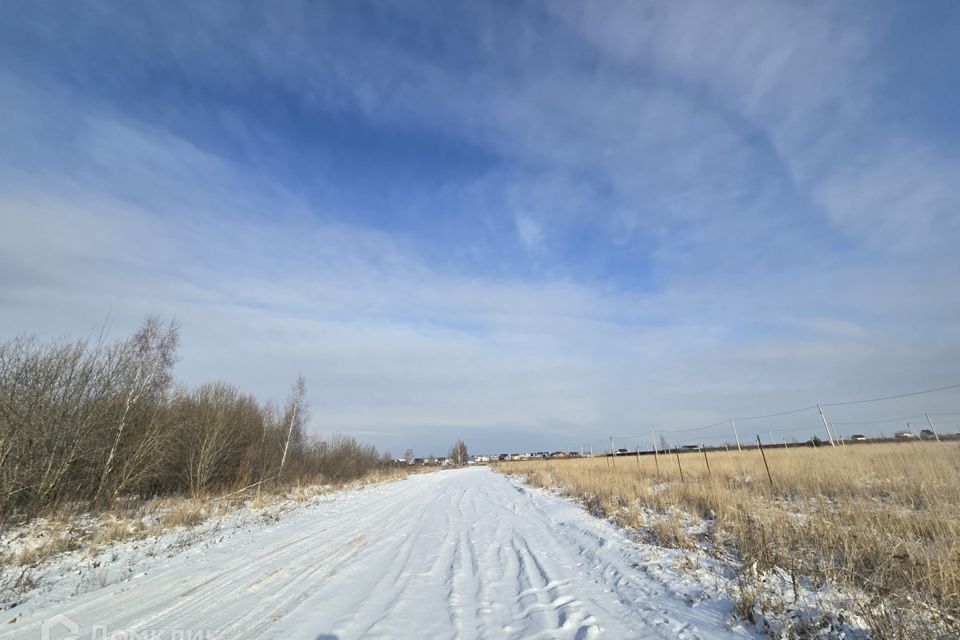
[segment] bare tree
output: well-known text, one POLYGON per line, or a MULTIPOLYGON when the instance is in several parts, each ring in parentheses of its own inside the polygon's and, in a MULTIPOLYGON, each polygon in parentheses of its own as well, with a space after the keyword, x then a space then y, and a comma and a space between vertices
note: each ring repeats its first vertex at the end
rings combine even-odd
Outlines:
POLYGON ((287 430, 277 476, 280 479, 289 453, 291 442, 302 443, 303 427, 307 419, 307 412, 305 398, 305 380, 301 374, 294 384, 287 405, 285 416, 285 421, 287 425, 287 430))
POLYGON ((323 447, 316 447, 318 455, 316 456, 317 464, 316 469, 328 482, 342 482, 361 477, 376 466, 378 458, 376 450, 372 445, 364 445, 351 436, 334 434, 328 443, 319 443, 323 447))
POLYGON ((230 486, 240 480, 246 466, 241 463, 260 435, 263 425, 263 412, 252 397, 241 394, 237 388, 221 382, 204 384, 192 394, 178 398, 180 421, 183 432, 181 440, 186 446, 185 456, 187 464, 186 477, 192 495, 200 495, 214 488, 230 486))
MULTIPOLYGON (((98 388, 97 359, 89 353, 87 342, 41 344, 35 338, 24 337, 0 345, 0 462, 0 510, 16 506, 27 509, 48 503, 67 490, 66 482, 87 448, 97 419, 94 400, 107 392, 98 388)), ((85 483, 79 478, 72 478, 74 490, 85 483)))
POLYGON ((275 426, 278 420, 278 411, 276 407, 273 403, 268 401, 261 409, 261 423, 257 451, 252 460, 251 465, 256 471, 258 476, 257 489, 258 497, 262 484, 267 480, 267 471, 270 466, 270 457, 267 446, 267 437, 276 431, 275 426))
MULTIPOLYGON (((122 348, 132 362, 123 408, 118 420, 112 444, 102 470, 94 501, 103 500, 107 484, 114 469, 115 459, 131 415, 137 405, 145 396, 163 394, 172 382, 172 368, 176 358, 176 350, 178 342, 178 328, 173 320, 164 328, 157 317, 148 317, 133 338, 122 348)), ((151 429, 146 444, 153 442, 157 434, 151 429)), ((115 496, 120 487, 115 487, 111 497, 115 496)), ((153 396, 152 400, 156 401, 160 399, 153 396)), ((156 426, 155 421, 151 426, 156 426)))
POLYGON ((466 464, 468 457, 468 452, 466 444, 462 440, 458 440, 449 453, 449 457, 453 464, 460 466, 466 464))
POLYGON ((195 388, 175 387, 172 372, 177 348, 177 327, 149 317, 134 336, 108 344, 101 335, 97 341, 44 341, 26 336, 0 342, 0 519, 35 515, 64 502, 104 506, 122 495, 161 495, 187 491, 196 495, 247 484, 256 477, 286 482, 294 479, 324 477, 329 481, 340 482, 362 477, 380 463, 376 449, 347 436, 335 436, 330 442, 306 440, 305 429, 308 417, 304 379, 300 377, 282 411, 219 381, 195 388))

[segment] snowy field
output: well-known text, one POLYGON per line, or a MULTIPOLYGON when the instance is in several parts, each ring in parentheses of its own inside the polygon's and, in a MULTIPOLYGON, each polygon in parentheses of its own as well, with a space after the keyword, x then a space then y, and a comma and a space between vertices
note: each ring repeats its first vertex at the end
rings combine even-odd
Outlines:
POLYGON ((3 614, 0 638, 102 638, 411 638, 703 638, 758 637, 732 617, 733 603, 725 593, 730 572, 705 557, 630 541, 622 531, 569 502, 481 467, 413 476, 400 481, 340 492, 294 509, 273 522, 201 528, 198 539, 177 546, 175 533, 161 541, 117 544, 101 569, 103 585, 60 567, 64 575, 3 614))

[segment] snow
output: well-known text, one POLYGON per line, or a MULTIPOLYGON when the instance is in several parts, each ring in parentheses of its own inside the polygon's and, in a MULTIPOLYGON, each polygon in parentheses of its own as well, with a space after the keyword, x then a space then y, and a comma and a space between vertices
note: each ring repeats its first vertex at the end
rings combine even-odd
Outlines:
POLYGON ((566 500, 480 467, 411 476, 401 481, 332 494, 255 524, 243 519, 198 528, 192 541, 176 543, 186 532, 172 533, 157 539, 114 545, 95 580, 61 563, 61 577, 0 617, 0 638, 39 638, 45 621, 57 622, 48 637, 151 638, 486 638, 757 638, 758 631, 733 619, 733 602, 721 583, 730 571, 697 554, 635 542, 625 531, 566 500))

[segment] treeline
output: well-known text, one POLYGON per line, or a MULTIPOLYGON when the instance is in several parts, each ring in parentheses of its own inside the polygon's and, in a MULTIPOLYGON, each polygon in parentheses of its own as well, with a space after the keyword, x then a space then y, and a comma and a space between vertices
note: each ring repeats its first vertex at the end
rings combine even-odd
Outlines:
POLYGON ((122 496, 201 495, 249 486, 316 480, 345 481, 364 476, 380 462, 375 448, 348 437, 335 437, 328 442, 310 440, 305 433, 308 416, 303 378, 298 379, 283 407, 261 402, 229 384, 213 381, 191 390, 174 379, 173 368, 177 358, 178 328, 149 317, 131 338, 112 342, 103 340, 43 341, 33 337, 19 337, 0 344, 0 519, 36 514, 62 503, 108 506, 122 496))

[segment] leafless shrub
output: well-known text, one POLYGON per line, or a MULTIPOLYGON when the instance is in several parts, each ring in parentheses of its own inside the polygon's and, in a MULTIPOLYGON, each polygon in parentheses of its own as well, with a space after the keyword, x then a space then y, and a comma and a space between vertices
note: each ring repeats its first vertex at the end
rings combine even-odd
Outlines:
MULTIPOLYGON (((0 558, 21 569, 0 571, 0 607, 15 606, 36 584, 31 569, 86 544, 91 550, 174 527, 183 529, 166 551, 171 554, 196 542, 196 527, 210 515, 255 490, 264 494, 264 505, 284 499, 286 488, 310 483, 341 484, 377 473, 385 478, 406 472, 381 459, 374 448, 347 436, 335 436, 328 441, 307 439, 308 412, 305 382, 299 377, 283 409, 264 403, 230 385, 214 381, 192 389, 175 383, 173 374, 178 338, 177 325, 149 317, 131 338, 110 343, 103 339, 47 342, 26 336, 0 343, 0 525, 11 526, 28 521, 41 543, 0 558), (95 526, 74 517, 92 508, 100 514, 95 526), (171 497, 151 516, 142 509, 158 507, 152 498, 171 497), (59 525, 80 522, 79 530, 59 525)), ((103 570, 86 574, 80 588, 93 589, 108 583, 108 574, 103 570)), ((307 500, 314 494, 300 489, 293 494, 296 500, 307 500)), ((263 515, 264 522, 277 520, 280 509, 263 515)))
POLYGON ((328 442, 314 442, 306 448, 303 469, 309 474, 317 474, 330 483, 343 483, 360 478, 372 471, 380 461, 376 449, 370 445, 364 445, 351 436, 336 435, 328 442))
POLYGON ((18 571, 5 572, 4 566, 0 563, 0 610, 5 610, 13 607, 22 602, 24 595, 38 586, 39 581, 35 573, 28 567, 23 567, 18 571))
POLYGON ((169 433, 164 409, 166 398, 173 381, 172 372, 178 341, 178 329, 172 321, 165 329, 158 319, 150 317, 131 339, 121 344, 116 350, 120 358, 121 367, 119 373, 123 392, 109 437, 109 449, 104 462, 94 500, 111 502, 121 492, 149 475, 150 471, 159 464, 161 452, 169 433))
POLYGON ((244 396, 234 387, 221 383, 207 383, 191 394, 182 394, 176 398, 174 410, 177 416, 186 467, 184 471, 184 480, 191 494, 198 497, 213 489, 220 489, 234 485, 239 480, 238 463, 248 455, 252 441, 259 438, 264 427, 262 414, 255 400, 250 396, 244 396))
POLYGON ((34 337, 19 337, 0 344, 0 522, 24 519, 56 509, 109 508, 121 498, 188 494, 197 497, 232 491, 283 487, 311 480, 340 483, 360 478, 382 464, 375 449, 346 436, 335 436, 329 441, 309 441, 305 433, 308 416, 305 381, 299 377, 282 411, 222 382, 211 382, 192 390, 175 384, 172 370, 177 358, 178 328, 150 317, 131 338, 108 344, 101 336, 94 340, 44 342, 34 337))
POLYGON ((156 319, 149 318, 133 338, 113 344, 85 341, 42 343, 35 338, 18 338, 0 345, 0 516, 16 511, 28 516, 63 501, 112 502, 121 492, 134 489, 158 468, 165 432, 164 403, 176 350, 176 327, 171 324, 164 330, 156 319))

